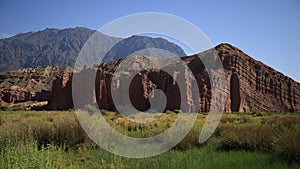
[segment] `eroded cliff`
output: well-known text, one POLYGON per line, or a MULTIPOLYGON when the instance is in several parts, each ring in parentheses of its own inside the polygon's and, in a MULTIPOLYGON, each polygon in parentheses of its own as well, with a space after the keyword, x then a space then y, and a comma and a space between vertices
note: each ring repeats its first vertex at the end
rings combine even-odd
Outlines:
MULTIPOLYGON (((26 70, 25 75, 10 73, 4 74, 0 74, 1 84, 1 103, 9 103, 32 100, 48 100, 48 105, 44 108, 48 109, 63 110, 91 103, 97 103, 101 109, 116 110, 112 96, 112 92, 119 92, 126 91, 123 86, 129 86, 128 92, 123 95, 129 95, 130 102, 137 109, 144 112, 150 108, 150 98, 157 97, 162 99, 165 97, 167 101, 165 110, 172 110, 180 108, 185 111, 198 110, 202 112, 206 112, 216 105, 211 103, 212 97, 212 86, 214 85, 209 78, 207 70, 199 57, 210 54, 210 50, 197 55, 183 57, 182 60, 188 67, 188 69, 175 70, 174 68, 184 67, 177 61, 165 59, 157 59, 156 64, 162 66, 166 71, 155 69, 142 70, 135 74, 132 79, 129 78, 135 71, 123 71, 121 75, 114 72, 123 60, 122 59, 99 65, 99 67, 86 69, 78 73, 72 73, 72 69, 43 68, 48 71, 52 71, 53 76, 42 75, 31 69, 26 70), (77 95, 82 98, 80 103, 73 103, 72 88, 74 91, 74 83, 72 86, 72 78, 77 78, 78 83, 76 83, 75 87, 77 95), (164 97, 162 93, 154 95, 154 89, 159 89, 165 93, 164 97), (27 78, 21 84, 17 79, 27 78), (196 83, 192 83, 191 76, 195 77, 196 83), (181 83, 185 83, 184 87, 180 88, 181 83), (193 74, 188 74, 190 69, 193 74), (35 86, 40 86, 35 91, 35 86), (91 78, 96 80, 90 82, 91 78)), ((224 111, 229 112, 242 112, 265 111, 288 112, 300 111, 300 84, 292 79, 262 63, 255 60, 240 50, 228 44, 220 44, 215 48, 222 62, 225 72, 225 78, 226 88, 220 88, 219 92, 223 92, 227 98, 217 98, 218 102, 224 104, 224 111)), ((130 65, 135 70, 141 69, 149 62, 146 57, 133 56, 136 57, 130 65)), ((126 106, 126 102, 121 95, 118 101, 126 106)))

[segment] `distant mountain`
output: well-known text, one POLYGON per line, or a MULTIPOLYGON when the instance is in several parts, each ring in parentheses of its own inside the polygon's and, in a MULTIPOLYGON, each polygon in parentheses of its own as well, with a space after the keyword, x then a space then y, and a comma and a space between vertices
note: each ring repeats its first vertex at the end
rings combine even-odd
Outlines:
POLYGON ((127 57, 135 54, 137 55, 141 55, 157 57, 161 58, 172 57, 179 57, 186 56, 186 55, 182 48, 175 44, 170 42, 165 39, 161 38, 153 38, 145 36, 137 36, 135 35, 128 38, 122 40, 113 46, 107 53, 104 57, 103 60, 105 62, 111 61, 127 57))
MULTIPOLYGON (((0 39, 0 72, 25 68, 29 68, 39 66, 74 66, 79 53, 91 36, 93 37, 91 41, 93 54, 88 51, 89 58, 78 60, 83 65, 93 65, 101 62, 101 58, 105 56, 103 61, 109 61, 129 56, 129 55, 138 51, 150 48, 156 48, 168 51, 176 56, 184 56, 185 54, 180 47, 161 38, 153 38, 142 36, 133 36, 126 39, 111 37, 96 31, 80 27, 59 30, 61 29, 48 28, 42 31, 25 33, 18 34, 12 37, 4 39, 0 39), (93 51, 96 48, 96 52, 93 51)), ((154 50, 150 49, 145 54, 152 55, 154 50)), ((160 52, 158 54, 162 56, 160 52)))
MULTIPOLYGON (((0 71, 6 71, 24 68, 27 68, 39 66, 73 66, 80 51, 83 46, 86 42, 96 31, 85 28, 79 27, 74 28, 64 29, 63 30, 51 28, 36 32, 22 33, 14 36, 10 38, 2 39, 0 41, 0 71)), ((110 37, 101 33, 96 34, 103 39, 107 39, 106 44, 114 44, 122 39, 118 38, 110 37)), ((105 45, 100 47, 105 48, 105 45)))

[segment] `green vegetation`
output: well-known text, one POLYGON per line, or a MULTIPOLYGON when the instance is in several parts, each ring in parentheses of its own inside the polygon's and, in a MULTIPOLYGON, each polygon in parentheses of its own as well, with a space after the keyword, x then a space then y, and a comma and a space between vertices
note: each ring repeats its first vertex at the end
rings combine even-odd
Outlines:
MULTIPOLYGON (((0 111, 0 168, 131 168, 233 168, 300 168, 300 114, 268 113, 225 113, 214 135, 205 144, 199 144, 198 141, 199 134, 207 116, 203 114, 199 114, 193 128, 185 138, 176 146, 171 150, 158 156, 141 159, 133 159, 117 156, 101 149, 90 140, 81 127, 74 112, 70 111, 0 111)), ((147 137, 159 134, 171 126, 178 114, 171 112, 149 116, 149 114, 142 114, 135 118, 155 118, 153 121, 146 123, 136 123, 121 116, 113 112, 106 111, 102 111, 102 113, 109 124, 121 133, 134 137, 147 137)))

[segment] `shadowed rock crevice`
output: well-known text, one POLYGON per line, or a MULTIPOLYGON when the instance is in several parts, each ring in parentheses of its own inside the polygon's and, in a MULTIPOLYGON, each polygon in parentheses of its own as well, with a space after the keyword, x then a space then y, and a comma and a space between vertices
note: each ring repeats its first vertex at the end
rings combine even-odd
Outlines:
POLYGON ((240 84, 239 79, 236 73, 234 73, 231 75, 230 82, 230 91, 231 107, 231 111, 235 112, 239 112, 240 108, 241 99, 240 94, 240 84))
MULTIPOLYGON (((171 110, 180 109, 181 99, 180 90, 178 85, 175 78, 174 80, 173 77, 167 73, 163 71, 153 71, 148 73, 149 80, 154 84, 156 85, 156 88, 154 89, 159 89, 164 92, 165 95, 167 100, 166 106, 165 110, 171 110)), ((162 93, 158 96, 153 96, 155 97, 162 98, 162 93)))

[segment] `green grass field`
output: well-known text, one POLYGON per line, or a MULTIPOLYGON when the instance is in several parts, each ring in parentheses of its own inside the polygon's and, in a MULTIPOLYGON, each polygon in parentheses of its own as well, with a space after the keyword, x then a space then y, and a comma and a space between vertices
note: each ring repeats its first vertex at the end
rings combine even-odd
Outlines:
MULTIPOLYGON (((160 168, 164 169, 169 168, 218 168, 276 168, 280 169, 287 168, 300 168, 300 113, 293 113, 224 113, 220 123, 217 129, 211 138, 205 144, 199 144, 198 139, 202 126, 206 119, 207 115, 203 114, 199 114, 193 128, 186 137, 179 144, 169 151, 160 155, 152 157, 140 159, 134 159, 117 156, 100 148, 91 141, 82 129, 74 112, 69 111, 0 111, 0 168, 126 168, 130 169, 135 168, 160 168)), ((127 119, 116 113, 107 111, 103 111, 106 121, 113 127, 120 132, 132 137, 149 137, 161 133, 170 126, 176 118, 177 114, 172 112, 168 112, 156 117, 156 119, 148 123, 136 123, 127 119)), ((143 118, 148 115, 142 114, 143 118)))

